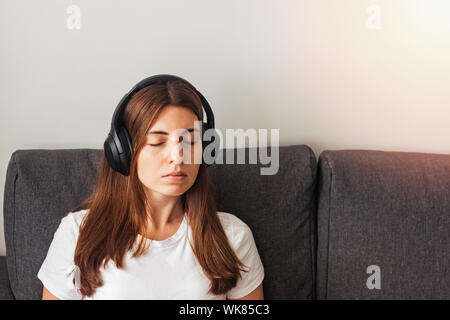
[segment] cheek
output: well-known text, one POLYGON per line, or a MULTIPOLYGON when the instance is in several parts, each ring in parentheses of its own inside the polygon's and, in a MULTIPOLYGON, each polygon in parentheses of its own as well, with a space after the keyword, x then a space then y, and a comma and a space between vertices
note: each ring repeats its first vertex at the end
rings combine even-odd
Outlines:
POLYGON ((190 165, 189 171, 189 175, 192 183, 195 182, 196 179, 199 171, 200 165, 201 164, 195 164, 191 166, 190 165))
POLYGON ((137 169, 138 175, 142 182, 145 183, 145 181, 150 181, 156 178, 159 172, 160 167, 158 161, 158 157, 156 157, 150 152, 144 148, 141 153, 137 162, 137 169))

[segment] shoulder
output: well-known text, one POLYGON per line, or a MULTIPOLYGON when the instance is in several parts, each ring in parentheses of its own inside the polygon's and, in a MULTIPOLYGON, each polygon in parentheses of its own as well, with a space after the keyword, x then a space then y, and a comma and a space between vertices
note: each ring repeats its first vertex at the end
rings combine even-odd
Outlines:
POLYGON ((82 222, 88 211, 88 209, 84 209, 86 210, 74 211, 76 212, 71 212, 64 216, 61 220, 57 231, 61 232, 73 234, 73 235, 77 236, 82 222))
POLYGON ((233 214, 224 212, 218 212, 221 221, 224 229, 230 241, 230 244, 235 252, 236 256, 246 269, 240 271, 240 278, 235 286, 227 292, 227 299, 240 299, 247 296, 260 286, 264 278, 264 268, 251 230, 248 224, 242 219, 233 214))
POLYGON ((84 210, 77 211, 68 213, 63 219, 65 218, 79 227, 81 224, 81 223, 88 212, 89 211, 88 209, 84 209, 84 210))
POLYGON ((38 272, 37 276, 43 284, 52 294, 61 299, 80 299, 81 297, 74 285, 73 278, 73 273, 76 268, 74 261, 74 255, 76 248, 80 226, 83 219, 87 212, 85 209, 80 211, 71 212, 62 217, 48 249, 47 254, 38 272))
POLYGON ((220 211, 216 211, 219 217, 225 232, 232 244, 238 245, 240 242, 249 240, 249 238, 253 238, 252 232, 249 226, 242 219, 231 213, 220 211))

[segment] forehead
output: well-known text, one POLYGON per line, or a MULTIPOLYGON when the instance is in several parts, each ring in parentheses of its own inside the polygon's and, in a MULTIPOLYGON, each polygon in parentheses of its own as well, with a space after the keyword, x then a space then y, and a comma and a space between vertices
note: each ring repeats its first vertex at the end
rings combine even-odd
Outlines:
POLYGON ((169 133, 177 129, 183 129, 198 128, 199 124, 194 123, 199 120, 195 113, 191 110, 187 108, 178 106, 167 106, 163 108, 151 127, 148 132, 161 131, 169 133))

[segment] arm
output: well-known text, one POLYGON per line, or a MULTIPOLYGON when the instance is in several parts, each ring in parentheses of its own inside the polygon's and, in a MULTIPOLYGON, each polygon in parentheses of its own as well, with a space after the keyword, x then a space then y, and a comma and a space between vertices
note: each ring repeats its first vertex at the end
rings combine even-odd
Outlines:
POLYGON ((263 289, 263 283, 261 283, 257 288, 247 295, 241 298, 237 299, 228 299, 227 297, 227 300, 264 300, 263 289))
POLYGON ((43 286, 43 289, 42 300, 61 300, 55 296, 47 290, 45 286, 43 286))

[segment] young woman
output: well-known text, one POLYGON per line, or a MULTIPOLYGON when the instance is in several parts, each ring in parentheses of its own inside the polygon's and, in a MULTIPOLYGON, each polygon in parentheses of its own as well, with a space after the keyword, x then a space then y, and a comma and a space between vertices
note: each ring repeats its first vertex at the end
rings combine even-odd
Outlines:
POLYGON ((194 87, 179 77, 163 83, 152 84, 135 92, 127 104, 123 116, 123 122, 130 134, 133 150, 129 168, 129 177, 119 173, 110 167, 103 152, 95 188, 89 197, 63 217, 37 276, 44 285, 42 299, 263 299, 263 287, 264 269, 251 230, 246 223, 233 214, 217 211, 212 189, 205 164, 193 162, 195 152, 202 152, 202 142, 199 131, 195 130, 194 121, 203 121, 203 111, 201 101, 194 87), (187 129, 188 134, 180 140, 179 129, 187 129))

